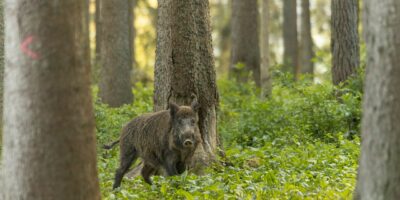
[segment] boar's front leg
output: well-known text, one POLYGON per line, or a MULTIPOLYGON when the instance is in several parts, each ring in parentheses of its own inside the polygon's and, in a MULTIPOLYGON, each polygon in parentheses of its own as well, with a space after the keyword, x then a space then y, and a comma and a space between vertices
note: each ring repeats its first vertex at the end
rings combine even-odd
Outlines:
POLYGON ((166 154, 164 162, 164 167, 168 176, 172 176, 180 174, 178 173, 177 164, 178 156, 174 153, 172 152, 170 152, 166 154))
POLYGON ((176 163, 177 172, 178 174, 182 174, 186 169, 187 168, 186 165, 183 161, 180 161, 176 163))

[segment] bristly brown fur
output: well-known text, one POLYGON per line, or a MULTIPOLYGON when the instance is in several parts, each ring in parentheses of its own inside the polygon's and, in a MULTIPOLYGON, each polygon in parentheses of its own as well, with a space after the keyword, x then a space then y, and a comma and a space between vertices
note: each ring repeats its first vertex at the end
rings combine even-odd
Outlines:
POLYGON ((179 174, 186 170, 197 146, 201 141, 201 137, 199 129, 197 125, 198 121, 198 116, 194 109, 188 106, 177 106, 168 110, 145 114, 133 119, 123 128, 120 139, 120 166, 116 173, 115 177, 114 188, 119 187, 123 177, 133 162, 140 156, 144 162, 144 166, 141 173, 146 182, 151 184, 150 176, 161 170, 166 170, 168 176, 179 174), (193 136, 194 143, 193 148, 184 148, 176 133, 180 131, 176 121, 180 119, 194 119, 196 123, 194 127, 193 136))

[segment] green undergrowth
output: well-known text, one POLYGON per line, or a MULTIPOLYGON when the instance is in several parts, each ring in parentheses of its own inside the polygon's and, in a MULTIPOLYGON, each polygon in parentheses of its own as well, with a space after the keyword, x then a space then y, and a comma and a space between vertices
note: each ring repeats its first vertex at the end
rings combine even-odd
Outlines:
POLYGON ((118 148, 108 151, 101 149, 101 146, 118 138, 122 126, 133 117, 152 110, 152 89, 138 85, 134 86, 135 103, 118 108, 110 108, 96 101, 95 107, 98 147, 98 169, 103 199, 351 199, 354 188, 359 150, 359 131, 361 92, 360 80, 355 79, 348 82, 345 87, 335 87, 330 84, 313 84, 305 78, 295 83, 286 75, 276 71, 272 97, 261 101, 253 84, 240 84, 224 79, 218 81, 220 96, 218 130, 224 140, 226 154, 234 166, 224 167, 217 165, 210 167, 203 176, 199 176, 185 173, 179 176, 165 178, 156 176, 152 186, 145 184, 141 177, 132 179, 124 178, 122 186, 113 192, 112 187, 114 172, 118 165, 118 148))

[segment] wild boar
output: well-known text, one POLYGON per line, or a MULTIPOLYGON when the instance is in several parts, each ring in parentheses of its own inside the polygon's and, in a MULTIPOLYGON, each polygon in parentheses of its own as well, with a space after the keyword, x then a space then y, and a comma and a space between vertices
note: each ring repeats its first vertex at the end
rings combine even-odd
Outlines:
POLYGON ((169 110, 160 111, 158 112, 145 114, 135 118, 126 125, 124 127, 121 134, 120 139, 105 147, 107 149, 112 148, 115 144, 120 143, 120 167, 116 170, 113 188, 119 187, 123 176, 129 169, 132 163, 134 163, 139 156, 142 160, 144 164, 141 173, 146 183, 152 184, 150 176, 160 170, 164 170, 167 176, 171 176, 183 173, 186 169, 193 156, 194 152, 198 145, 202 141, 198 125, 198 114, 199 104, 194 100, 190 106, 179 106, 173 103, 169 103, 169 110))

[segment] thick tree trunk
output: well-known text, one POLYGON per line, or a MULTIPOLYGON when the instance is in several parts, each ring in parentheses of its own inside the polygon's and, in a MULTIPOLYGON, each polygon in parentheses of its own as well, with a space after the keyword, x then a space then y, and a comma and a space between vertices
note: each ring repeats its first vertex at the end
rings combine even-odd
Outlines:
POLYGON ((241 0, 232 0, 232 28, 231 32, 232 36, 231 65, 231 76, 235 77, 238 81, 247 81, 248 75, 250 71, 253 75, 253 79, 257 86, 261 86, 260 75, 260 61, 259 38, 259 16, 258 11, 257 0, 249 0, 245 1, 241 0), (239 67, 237 66, 238 62, 244 64, 244 68, 239 67))
POLYGON ((379 200, 377 199, 393 200, 400 199, 400 159, 399 155, 400 149, 400 95, 399 91, 400 79, 400 37, 397 36, 400 31, 400 1, 396 0, 366 0, 364 6, 364 26, 366 38, 367 50, 367 64, 363 110, 361 155, 359 173, 357 185, 359 198, 363 199, 379 200))
POLYGON ((262 0, 262 5, 261 26, 261 60, 262 58, 260 74, 261 78, 261 87, 262 91, 261 96, 264 97, 270 96, 272 92, 272 86, 271 73, 269 65, 269 18, 270 20, 269 13, 269 0, 262 0))
POLYGON ((89 60, 86 46, 87 40, 85 33, 86 28, 85 17, 85 1, 77 0, 61 1, 21 0, 5 0, 6 57, 5 76, 4 122, 4 146, 2 157, 2 176, 4 183, 1 189, 0 199, 9 200, 22 199, 36 200, 51 199, 64 200, 77 199, 100 199, 96 165, 96 153, 93 115, 90 85, 90 67, 84 64, 89 60))
POLYGON ((154 108, 156 111, 166 109, 170 101, 183 105, 190 105, 193 93, 197 97, 201 107, 199 113, 199 125, 203 140, 203 144, 201 144, 196 152, 196 166, 202 166, 212 160, 219 144, 216 129, 216 109, 218 102, 218 97, 214 65, 213 52, 211 40, 211 32, 209 18, 209 5, 208 1, 200 0, 189 1, 173 0, 159 0, 158 32, 156 58, 155 75, 155 85, 154 108))
POLYGON ((299 47, 298 43, 297 22, 297 14, 296 7, 297 9, 296 0, 283 0, 283 16, 284 14, 283 23, 283 38, 284 48, 283 67, 282 71, 292 73, 296 78, 299 71, 298 57, 299 47))
POLYGON ((301 22, 301 49, 300 53, 301 55, 301 73, 304 74, 309 74, 313 75, 314 71, 314 65, 312 61, 313 57, 314 57, 312 33, 310 12, 310 5, 309 0, 302 0, 301 5, 302 9, 301 22))
POLYGON ((360 62, 360 58, 358 26, 358 0, 332 0, 331 3, 331 10, 332 15, 331 24, 331 40, 332 62, 332 82, 336 85, 348 79, 349 76, 355 75, 359 66, 360 62))
POLYGON ((101 22, 100 45, 100 59, 101 71, 99 87, 99 96, 103 102, 113 107, 117 107, 126 104, 132 103, 133 99, 131 79, 132 59, 132 27, 133 25, 131 16, 132 2, 131 0, 112 1, 108 0, 100 0, 100 18, 101 22))

